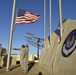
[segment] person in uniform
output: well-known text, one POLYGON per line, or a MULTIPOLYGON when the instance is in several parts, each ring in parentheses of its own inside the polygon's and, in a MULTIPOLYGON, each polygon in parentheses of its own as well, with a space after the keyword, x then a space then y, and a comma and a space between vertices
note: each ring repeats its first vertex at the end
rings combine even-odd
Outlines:
POLYGON ((2 44, 0 44, 0 66, 1 68, 1 64, 2 54, 2 44))
POLYGON ((23 73, 27 73, 28 71, 28 54, 29 50, 28 46, 29 46, 27 43, 26 45, 22 45, 22 47, 20 48, 13 48, 13 50, 20 50, 20 63, 23 70, 22 74, 23 73))

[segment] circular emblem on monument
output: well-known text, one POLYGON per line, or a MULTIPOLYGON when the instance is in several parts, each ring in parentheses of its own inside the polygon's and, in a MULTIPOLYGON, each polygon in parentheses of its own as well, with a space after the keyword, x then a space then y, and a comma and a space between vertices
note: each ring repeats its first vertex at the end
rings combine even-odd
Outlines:
POLYGON ((76 47, 76 30, 74 30, 71 32, 70 33, 65 40, 63 45, 62 48, 62 55, 65 57, 67 57, 72 54, 73 50, 74 51, 76 47))

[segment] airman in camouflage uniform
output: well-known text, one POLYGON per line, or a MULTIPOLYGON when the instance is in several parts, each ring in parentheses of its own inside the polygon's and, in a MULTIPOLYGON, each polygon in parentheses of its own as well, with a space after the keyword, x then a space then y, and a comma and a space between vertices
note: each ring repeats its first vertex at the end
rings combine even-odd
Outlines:
POLYGON ((28 69, 28 53, 29 51, 28 44, 24 45, 22 45, 22 48, 15 48, 12 50, 20 50, 20 63, 23 70, 23 73, 27 73, 28 69))
POLYGON ((2 44, 0 44, 0 65, 1 67, 1 63, 2 55, 2 44))

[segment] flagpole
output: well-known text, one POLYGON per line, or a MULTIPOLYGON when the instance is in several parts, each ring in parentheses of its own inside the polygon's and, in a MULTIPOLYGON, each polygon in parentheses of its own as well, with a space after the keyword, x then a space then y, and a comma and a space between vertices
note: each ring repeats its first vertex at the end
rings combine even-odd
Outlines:
POLYGON ((44 46, 45 46, 46 34, 46 0, 44 0, 44 46))
POLYGON ((60 41, 62 37, 62 9, 61 4, 61 0, 59 0, 59 5, 60 17, 60 41))
POLYGON ((51 0, 49 0, 49 4, 50 10, 50 42, 51 44, 51 40, 52 28, 52 4, 51 0))
POLYGON ((8 47, 8 55, 7 60, 6 71, 10 71, 10 59, 11 53, 12 41, 13 32, 14 24, 14 20, 15 10, 16 4, 16 0, 14 0, 13 4, 12 15, 11 23, 10 32, 9 42, 8 47))

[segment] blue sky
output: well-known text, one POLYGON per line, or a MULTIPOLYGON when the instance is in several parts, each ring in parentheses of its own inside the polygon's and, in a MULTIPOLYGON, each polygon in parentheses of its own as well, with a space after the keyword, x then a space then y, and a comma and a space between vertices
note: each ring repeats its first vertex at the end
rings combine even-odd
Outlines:
MULTIPOLYGON (((44 0, 15 0, 17 1, 16 4, 16 9, 15 14, 17 13, 17 9, 21 9, 29 11, 33 13, 39 14, 40 16, 39 20, 37 22, 30 24, 22 24, 20 25, 14 24, 14 29, 12 43, 12 47, 16 47, 17 48, 21 47, 22 44, 26 44, 27 43, 24 37, 25 36, 25 32, 29 32, 34 34, 36 36, 42 38, 44 38, 44 22, 43 24, 44 20, 44 0)), ((2 43, 2 46, 8 50, 9 35, 10 33, 11 20, 12 10, 13 4, 13 0, 0 0, 0 43, 2 43)), ((76 5, 76 0, 62 0, 62 10, 63 20, 66 19, 76 19, 76 9, 75 11, 76 5)), ((59 13, 58 4, 58 0, 52 0, 52 31, 56 30, 58 26, 59 22, 59 13)), ((49 23, 49 0, 45 0, 47 1, 46 4, 47 8, 46 6, 46 16, 47 14, 46 21, 46 37, 50 36, 49 35, 49 26, 50 28, 49 23)), ((36 48, 31 45, 29 45, 30 50, 29 53, 32 54, 36 54, 37 48, 36 48)), ((11 53, 15 53, 15 54, 17 53, 18 55, 19 51, 13 51, 12 49, 11 53)), ((16 14, 15 17, 16 19, 16 14)), ((41 53, 41 50, 40 51, 41 53)))

